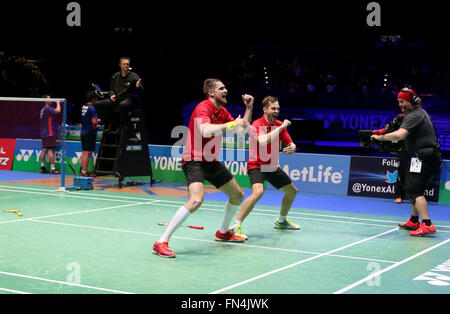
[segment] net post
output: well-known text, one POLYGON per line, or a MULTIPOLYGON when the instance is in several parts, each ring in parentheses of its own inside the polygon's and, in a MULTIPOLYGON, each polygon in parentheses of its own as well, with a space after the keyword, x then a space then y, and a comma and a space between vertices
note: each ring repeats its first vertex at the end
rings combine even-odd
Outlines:
POLYGON ((60 191, 65 191, 65 166, 66 148, 65 141, 66 121, 66 108, 67 102, 64 98, 63 105, 63 119, 62 138, 62 154, 61 159, 62 157, 61 164, 61 184, 59 188, 60 191))

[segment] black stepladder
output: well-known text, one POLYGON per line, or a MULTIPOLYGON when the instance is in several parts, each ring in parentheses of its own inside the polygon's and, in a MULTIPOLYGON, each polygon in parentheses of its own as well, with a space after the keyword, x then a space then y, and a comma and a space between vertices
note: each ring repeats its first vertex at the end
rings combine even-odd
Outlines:
POLYGON ((148 147, 148 139, 144 121, 144 117, 141 110, 134 110, 129 113, 129 118, 127 124, 119 129, 118 133, 104 132, 103 134, 95 164, 94 169, 96 175, 113 175, 117 177, 119 181, 119 188, 122 188, 122 182, 125 177, 146 176, 150 176, 150 186, 154 183, 148 147))

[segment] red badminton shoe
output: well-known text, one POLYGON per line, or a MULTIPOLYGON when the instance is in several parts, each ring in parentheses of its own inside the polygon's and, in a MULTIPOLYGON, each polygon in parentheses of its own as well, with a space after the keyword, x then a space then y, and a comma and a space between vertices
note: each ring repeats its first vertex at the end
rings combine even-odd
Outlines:
POLYGON ((81 173, 80 176, 81 177, 95 177, 95 175, 90 173, 84 173, 86 174, 81 173))
POLYGON ((153 247, 153 253, 161 257, 172 258, 173 258, 176 256, 174 252, 169 249, 168 242, 161 242, 155 241, 153 247))
POLYGON ((436 229, 434 225, 432 224, 429 226, 427 226, 423 221, 422 223, 418 229, 410 232, 409 234, 412 236, 426 236, 431 235, 436 233, 436 229))
POLYGON ((420 222, 413 223, 411 220, 411 218, 410 217, 406 223, 404 223, 398 224, 398 225, 400 229, 411 230, 416 230, 420 228, 420 222))
POLYGON ((228 231, 224 233, 220 232, 218 229, 215 235, 215 240, 221 242, 245 242, 246 239, 245 238, 240 236, 235 233, 234 233, 229 230, 228 231))

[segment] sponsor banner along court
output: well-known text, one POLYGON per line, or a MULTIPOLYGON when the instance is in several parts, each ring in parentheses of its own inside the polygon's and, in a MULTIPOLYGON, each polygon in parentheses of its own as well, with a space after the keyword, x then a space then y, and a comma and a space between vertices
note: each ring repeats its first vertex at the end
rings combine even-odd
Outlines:
MULTIPOLYGON (((282 170, 286 172, 300 192, 384 198, 394 198, 398 171, 398 164, 394 157, 371 157, 297 153, 289 155, 279 154, 279 164, 282 170)), ((8 168, 12 170, 38 172, 40 168, 40 158, 42 151, 42 140, 20 139, 0 139, 0 156, 8 168)), ((164 181, 186 183, 182 167, 183 146, 149 145, 150 159, 154 178, 164 181)), ((236 179, 239 185, 244 188, 250 188, 250 181, 247 174, 247 162, 250 152, 246 149, 221 148, 218 158, 236 179)), ((441 173, 436 175, 434 180, 426 193, 429 200, 435 202, 450 203, 450 161, 444 159, 441 169, 441 173)), ((81 143, 76 141, 67 141, 65 163, 72 166, 77 175, 80 171, 81 143)), ((60 145, 55 151, 55 163, 57 170, 61 169, 62 150, 60 145)), ((88 166, 92 172, 99 147, 98 143, 88 166)), ((71 169, 67 166, 66 173, 73 174, 71 169)), ((270 189, 276 189, 267 182, 266 187, 270 189)), ((45 166, 49 167, 48 158, 45 166)))
MULTIPOLYGON (((350 169, 348 189, 348 196, 359 196, 383 198, 395 198, 396 188, 396 184, 398 177, 398 170, 399 164, 394 157, 368 157, 352 156, 350 169)), ((437 173, 429 188, 424 193, 429 201, 437 202, 439 199, 439 173, 437 173)))
MULTIPOLYGON (((12 170, 38 172, 40 171, 40 166, 42 150, 42 140, 26 139, 17 139, 14 151, 14 154, 12 170)), ((65 162, 73 167, 76 173, 79 174, 81 166, 80 161, 82 151, 81 142, 74 142, 68 141, 66 143, 65 162)), ((61 145, 55 148, 55 168, 60 171, 61 168, 62 154, 62 148, 61 145)), ((94 161, 97 155, 100 143, 96 143, 96 149, 92 154, 87 171, 92 171, 94 166, 94 161)), ((67 166, 66 171, 67 174, 73 174, 73 171, 67 166)), ((46 159, 46 166, 48 170, 49 168, 48 153, 46 159)))

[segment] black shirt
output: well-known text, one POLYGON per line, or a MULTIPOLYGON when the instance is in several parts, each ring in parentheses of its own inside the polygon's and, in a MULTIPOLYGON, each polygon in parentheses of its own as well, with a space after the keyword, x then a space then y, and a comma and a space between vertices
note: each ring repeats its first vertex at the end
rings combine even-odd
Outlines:
POLYGON ((139 88, 136 88, 136 83, 139 79, 139 75, 135 73, 130 71, 124 78, 120 71, 112 76, 111 80, 110 91, 116 95, 116 101, 119 102, 134 95, 143 89, 142 82, 139 88))
POLYGON ((430 118, 426 111, 419 107, 407 114, 402 123, 400 127, 406 129, 409 133, 405 140, 406 148, 407 152, 412 154, 418 151, 419 149, 428 147, 433 148, 438 148, 439 146, 436 136, 434 127, 433 123, 430 118))

